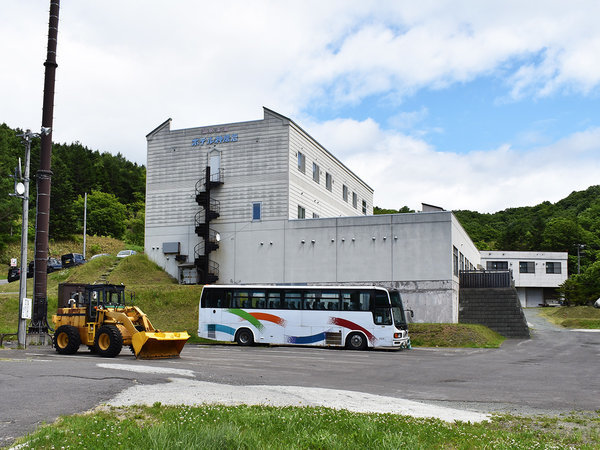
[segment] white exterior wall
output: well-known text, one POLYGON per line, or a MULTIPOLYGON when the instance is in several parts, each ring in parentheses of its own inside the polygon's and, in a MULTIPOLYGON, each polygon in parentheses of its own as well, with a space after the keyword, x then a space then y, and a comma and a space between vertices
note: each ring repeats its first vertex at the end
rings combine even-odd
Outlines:
POLYGON ((568 252, 535 252, 513 251, 481 251, 481 264, 486 270, 488 261, 508 262, 508 268, 512 273, 516 289, 518 293, 522 307, 536 307, 545 303, 544 294, 544 288, 556 288, 568 278, 568 252), (520 273, 520 262, 534 262, 535 273, 520 273), (550 262, 561 265, 561 274, 546 273, 546 264, 550 262))
POLYGON ((298 206, 304 207, 306 211, 306 218, 312 218, 314 212, 321 218, 329 217, 365 215, 362 209, 362 201, 366 200, 367 208, 366 215, 373 215, 373 190, 332 155, 315 141, 299 127, 292 123, 290 129, 289 164, 290 169, 289 200, 289 219, 297 219, 298 206), (305 157, 305 170, 303 174, 298 168, 298 155, 300 151, 305 157), (313 180, 313 162, 319 166, 319 183, 313 180), (331 191, 326 188, 326 173, 331 174, 332 180, 331 191), (348 200, 344 202, 343 195, 343 185, 348 186, 348 200), (357 205, 355 209, 352 200, 352 193, 357 193, 357 205))
MULTIPOLYGON (((289 200, 294 195, 305 203, 308 218, 316 211, 321 217, 357 215, 359 211, 342 202, 341 185, 337 180, 346 179, 353 190, 360 192, 360 199, 365 198, 369 206, 368 213, 372 214, 372 190, 292 121, 265 108, 263 120, 209 126, 171 131, 169 120, 147 135, 146 227, 145 232, 145 251, 149 257, 175 277, 179 279, 181 262, 175 261, 174 256, 162 254, 163 242, 180 242, 182 255, 187 255, 187 265, 194 261, 194 247, 202 241, 195 233, 195 216, 201 209, 195 199, 195 185, 204 176, 210 153, 218 152, 225 183, 211 191, 211 198, 220 201, 220 217, 210 223, 210 227, 220 232, 228 223, 241 223, 245 226, 252 222, 252 203, 261 202, 261 221, 297 218, 298 199, 289 200), (334 174, 333 193, 325 189, 325 171, 318 186, 312 179, 312 160, 321 161, 322 170, 333 170, 334 174), (307 149, 307 179, 298 179, 297 156, 289 156, 294 154, 293 146, 307 149), (208 142, 202 139, 228 136, 228 142, 208 142)), ((194 277, 186 282, 196 282, 194 277)))
POLYGON ((219 264, 219 283, 267 283, 378 284, 399 289, 407 307, 414 310, 416 322, 458 322, 458 279, 453 272, 453 247, 460 249, 460 253, 474 265, 479 264, 479 253, 451 212, 445 211, 373 216, 373 190, 292 121, 265 108, 263 120, 171 131, 169 120, 147 135, 148 144, 145 253, 169 273, 183 282, 195 283, 194 248, 202 239, 195 234, 195 214, 201 210, 196 201, 195 184, 204 177, 210 154, 216 151, 220 154, 220 166, 224 172, 224 184, 211 190, 211 198, 220 200, 220 217, 209 224, 222 235, 219 249, 210 253, 210 258, 219 264), (180 242, 179 262, 174 255, 162 253, 164 242, 180 242), (261 202, 262 216, 257 222, 252 220, 252 202, 261 202), (321 170, 319 184, 312 180, 312 162, 316 161, 321 170), (305 155, 305 174, 297 170, 297 151, 305 155), (298 204, 306 208, 306 220, 296 220, 298 204), (326 189, 326 172, 333 175, 332 191, 326 189), (343 201, 342 185, 348 186, 348 202, 343 201), (367 200, 367 216, 362 213, 362 199, 367 200), (358 195, 357 208, 352 205, 352 192, 358 195), (315 212, 322 218, 311 219, 315 212), (214 137, 228 137, 217 142, 214 137))
POLYGON ((276 283, 361 284, 377 284, 399 289, 407 306, 415 311, 414 322, 458 322, 458 284, 452 276, 452 231, 457 219, 449 212, 424 213, 321 219, 266 221, 247 224, 229 224, 221 230, 222 238, 219 250, 212 256, 220 265, 220 283, 272 284, 276 283))
POLYGON ((508 267, 512 272, 516 288, 527 287, 541 287, 556 288, 568 278, 567 252, 531 252, 509 251, 481 251, 481 259, 483 268, 485 269, 488 261, 504 261, 508 262, 508 267), (535 262, 535 273, 519 273, 519 262, 535 262), (546 262, 561 263, 561 274, 554 273, 550 274, 546 273, 546 262))

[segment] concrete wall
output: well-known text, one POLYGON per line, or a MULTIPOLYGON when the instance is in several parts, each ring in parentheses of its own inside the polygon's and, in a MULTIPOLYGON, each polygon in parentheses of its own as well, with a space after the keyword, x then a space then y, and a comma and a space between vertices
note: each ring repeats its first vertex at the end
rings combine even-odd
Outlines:
POLYGON ((458 318, 458 284, 452 275, 452 227, 455 220, 451 212, 425 213, 282 221, 268 221, 239 224, 225 224, 218 229, 222 237, 219 250, 210 256, 220 264, 220 283, 267 283, 376 284, 397 288, 402 292, 406 305, 415 311, 414 320, 420 322, 456 322, 458 318))

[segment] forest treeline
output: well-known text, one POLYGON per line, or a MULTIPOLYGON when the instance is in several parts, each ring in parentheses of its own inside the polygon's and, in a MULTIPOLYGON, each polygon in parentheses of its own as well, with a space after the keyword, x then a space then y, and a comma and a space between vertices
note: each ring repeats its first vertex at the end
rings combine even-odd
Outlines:
MULTIPOLYGON (((53 173, 51 187, 50 239, 61 240, 83 232, 84 196, 87 192, 87 233, 124 239, 133 244, 144 245, 145 166, 128 161, 120 153, 116 155, 91 150, 78 142, 69 144, 53 143, 51 168, 53 173)), ((22 207, 22 201, 7 194, 14 192, 14 180, 9 176, 14 175, 20 157, 24 166, 25 145, 19 135, 24 131, 0 124, 0 251, 7 242, 20 239, 22 207)), ((36 173, 39 168, 40 138, 33 138, 31 146, 29 221, 29 235, 32 239, 35 235, 36 173)))
MULTIPOLYGON (((569 253, 569 279, 561 288, 567 299, 575 303, 585 303, 600 297, 600 186, 592 186, 585 190, 571 193, 568 197, 555 203, 546 202, 530 207, 509 208, 495 213, 482 213, 465 210, 453 211, 479 250, 565 251, 569 253)), ((53 143, 50 230, 50 239, 61 240, 83 232, 84 193, 88 193, 87 230, 88 235, 109 236, 143 246, 144 234, 145 182, 146 174, 145 166, 128 161, 120 153, 116 155, 91 150, 78 142, 68 144, 53 143)), ((0 251, 7 242, 20 240, 21 200, 7 195, 14 191, 13 174, 19 158, 24 156, 24 146, 21 138, 17 136, 23 130, 13 129, 2 123, 0 130, 0 251)), ((36 172, 39 166, 40 138, 34 138, 32 142, 31 166, 29 235, 32 239, 35 234, 36 172)), ((374 208, 374 214, 406 213, 415 212, 404 205, 399 209, 374 208)))
MULTIPOLYGON (((565 198, 555 203, 547 201, 535 206, 510 208, 494 213, 482 213, 466 210, 453 211, 456 216, 479 250, 534 251, 553 251, 568 252, 569 269, 570 279, 560 287, 566 299, 572 303, 585 304, 597 299, 600 295, 600 186, 592 186, 585 190, 573 192, 565 198)), ((397 210, 374 207, 374 214, 381 214, 415 212, 404 206, 397 210)))

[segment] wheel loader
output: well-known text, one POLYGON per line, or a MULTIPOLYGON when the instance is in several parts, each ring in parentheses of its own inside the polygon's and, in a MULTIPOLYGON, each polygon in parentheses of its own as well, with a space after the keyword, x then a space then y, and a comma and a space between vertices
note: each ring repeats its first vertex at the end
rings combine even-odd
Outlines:
POLYGON ((60 283, 59 288, 58 313, 51 318, 55 328, 53 339, 54 347, 59 354, 75 354, 82 344, 87 346, 92 352, 104 357, 115 357, 121 352, 123 345, 128 346, 138 359, 153 359, 178 357, 189 337, 188 332, 163 332, 154 328, 145 314, 136 306, 125 306, 125 290, 124 285, 60 283))

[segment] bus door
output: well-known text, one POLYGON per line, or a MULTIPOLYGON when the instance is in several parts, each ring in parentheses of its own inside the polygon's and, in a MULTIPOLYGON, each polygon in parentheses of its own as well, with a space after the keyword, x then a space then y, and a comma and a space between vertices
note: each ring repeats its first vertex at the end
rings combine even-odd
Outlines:
POLYGON ((200 311, 202 316, 201 321, 207 328, 204 330, 198 330, 202 333, 207 333, 209 339, 218 339, 216 332, 226 329, 222 325, 228 325, 223 323, 223 309, 229 308, 232 302, 232 291, 228 289, 206 289, 202 299, 202 303, 200 311))
POLYGON ((383 328, 392 325, 392 317, 390 301, 388 295, 386 291, 375 290, 373 293, 373 321, 376 326, 383 328))

